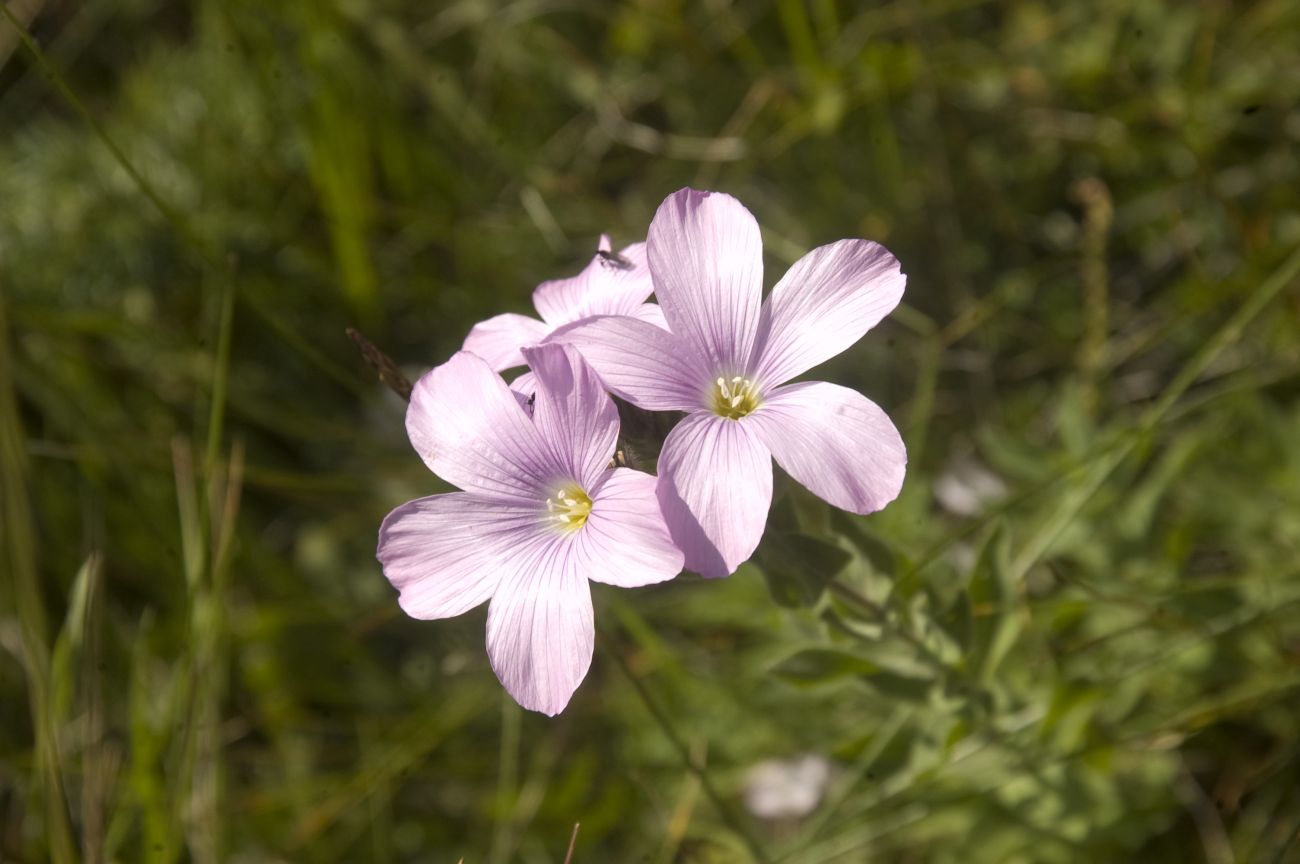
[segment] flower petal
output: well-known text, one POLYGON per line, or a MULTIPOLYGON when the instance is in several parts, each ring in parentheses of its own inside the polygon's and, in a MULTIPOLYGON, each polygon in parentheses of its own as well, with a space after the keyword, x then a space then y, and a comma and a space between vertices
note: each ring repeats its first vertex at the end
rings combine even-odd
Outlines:
POLYGON ((580 356, 576 348, 562 344, 553 343, 523 350, 524 355, 534 375, 537 387, 533 413, 533 423, 550 449, 554 463, 563 466, 568 476, 590 491, 605 470, 613 454, 619 430, 618 412, 597 375, 580 356))
POLYGON ((857 391, 825 382, 804 382, 781 387, 768 394, 759 409, 742 420, 767 447, 780 466, 801 484, 832 505, 862 515, 882 509, 899 494, 905 474, 906 450, 899 433, 884 411, 857 391))
POLYGON ((732 196, 687 189, 674 193, 661 204, 650 226, 647 244, 656 297, 673 332, 695 347, 708 362, 709 375, 746 373, 758 326, 762 288, 762 248, 759 227, 751 213, 732 196))
POLYGON ((414 386, 406 416, 406 426, 411 443, 430 469, 447 481, 463 489, 536 501, 559 468, 517 399, 483 359, 464 350, 424 375, 414 386))
POLYGON ((558 329, 548 340, 574 345, 600 376, 606 388, 615 395, 639 407, 649 410, 695 410, 703 405, 709 379, 694 349, 672 334, 648 322, 627 316, 606 316, 587 319, 558 329))
POLYGON ((846 350, 897 306, 902 296, 906 280, 895 257, 881 245, 867 240, 843 240, 814 249, 798 260, 779 281, 763 305, 754 374, 766 386, 776 386, 846 350))
POLYGON ((672 541, 656 496, 656 477, 627 468, 616 468, 610 472, 594 493, 593 507, 585 525, 572 539, 574 562, 588 579, 621 587, 635 587, 662 582, 673 578, 683 569, 683 554, 672 541))
POLYGON ((771 457, 766 447, 742 423, 700 411, 685 418, 669 433, 658 461, 659 479, 657 494, 672 538, 685 554, 685 567, 707 577, 729 575, 754 552, 763 532, 772 496, 771 457))
POLYGON ((589 585, 568 561, 568 539, 557 535, 551 542, 529 547, 525 565, 502 581, 490 604, 487 623, 487 650, 493 668, 505 688, 521 706, 553 716, 563 710, 589 669, 594 646, 594 621, 589 585))
POLYGON ((629 315, 652 294, 653 287, 647 263, 644 243, 631 244, 615 254, 611 252, 608 237, 602 235, 598 251, 580 274, 570 278, 543 282, 533 292, 533 302, 543 319, 552 327, 597 315, 629 315))
POLYGON ((386 577, 400 591, 399 604, 412 618, 433 619, 458 616, 491 598, 504 574, 517 566, 521 544, 542 534, 540 510, 462 492, 428 497, 411 501, 391 511, 380 527, 377 555, 386 577))
POLYGON ((469 351, 484 359, 495 372, 525 364, 519 349, 541 342, 550 330, 544 323, 530 317, 513 313, 505 313, 478 323, 471 330, 464 342, 462 350, 469 351))
POLYGON ((509 387, 519 403, 530 417, 533 415, 537 385, 536 379, 531 371, 526 371, 510 382, 509 387))
POLYGON ((662 330, 672 332, 668 324, 662 309, 659 305, 652 303, 645 303, 635 309, 631 314, 631 316, 643 321, 650 323, 662 330))

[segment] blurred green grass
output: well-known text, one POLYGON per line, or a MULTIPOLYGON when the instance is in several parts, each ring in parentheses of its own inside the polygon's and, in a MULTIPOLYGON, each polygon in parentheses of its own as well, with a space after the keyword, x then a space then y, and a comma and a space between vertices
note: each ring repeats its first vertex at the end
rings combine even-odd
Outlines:
POLYGON ((18 861, 561 861, 578 821, 577 861, 830 861, 1300 861, 1300 298, 1294 272, 1300 225, 1300 9, 1285 0, 1052 4, 1023 0, 510 2, 30 0, 7 7, 30 25, 48 70, 0 23, 0 561, 0 859, 18 861), (415 372, 446 359, 477 319, 526 307, 533 284, 579 267, 600 232, 638 240, 662 197, 685 184, 735 193, 763 224, 770 284, 806 248, 851 235, 887 243, 910 275, 906 307, 817 374, 861 389, 889 410, 908 438, 911 471, 902 498, 876 517, 831 517, 792 488, 772 518, 824 551, 809 572, 839 580, 814 606, 765 586, 793 578, 771 554, 724 582, 680 581, 634 592, 595 591, 601 634, 592 671, 570 708, 554 721, 521 712, 501 694, 482 649, 483 612, 432 624, 403 619, 372 555, 379 521, 393 505, 439 488, 405 443, 401 403, 376 384, 343 334, 353 324, 415 372), (808 817, 768 823, 744 812, 741 791, 750 765, 809 751, 835 764, 825 802, 808 817), (944 495, 975 464, 1001 479, 1001 500, 958 503, 944 495), (1239 333, 1222 326, 1254 300, 1266 301, 1239 333))

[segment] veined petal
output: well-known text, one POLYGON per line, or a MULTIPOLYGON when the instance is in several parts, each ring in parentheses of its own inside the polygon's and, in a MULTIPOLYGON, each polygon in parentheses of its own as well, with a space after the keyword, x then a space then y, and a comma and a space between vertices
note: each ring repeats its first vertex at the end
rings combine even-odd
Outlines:
POLYGON ((906 280, 895 257, 881 245, 867 240, 843 240, 814 249, 798 260, 779 281, 763 305, 754 368, 755 376, 767 386, 776 386, 846 350, 897 306, 902 296, 906 280))
POLYGON ((780 387, 767 394, 761 407, 741 421, 766 445, 779 465, 797 481, 832 505, 861 515, 880 510, 899 495, 905 474, 906 449, 895 426, 882 409, 855 390, 824 382, 803 382, 780 387))
POLYGON ((487 650, 493 668, 505 688, 521 706, 553 716, 563 710, 590 667, 594 644, 594 619, 588 581, 568 562, 568 538, 556 536, 548 543, 527 547, 524 566, 503 578, 489 606, 487 625, 487 650))
POLYGON ((615 468, 596 488, 592 510, 583 528, 572 537, 572 559, 587 579, 621 587, 637 587, 673 579, 683 568, 684 556, 672 541, 656 496, 656 477, 642 472, 624 468, 615 468))
POLYGON ((567 476, 578 481, 586 489, 590 490, 603 473, 613 454, 619 430, 618 412, 596 374, 573 347, 558 342, 524 350, 524 355, 534 375, 537 388, 533 412, 533 423, 550 449, 555 463, 564 466, 567 476))
POLYGON ((703 412, 688 415, 668 435, 658 461, 659 477, 657 493, 672 539, 685 554, 685 567, 707 577, 730 575, 752 554, 762 536, 772 496, 771 456, 763 443, 740 422, 703 412))
POLYGON ((558 470, 538 432, 517 399, 483 359, 464 350, 424 375, 414 387, 406 416, 406 427, 413 447, 433 472, 462 489, 534 501, 558 470))
POLYGON ((510 382, 509 387, 519 403, 530 417, 533 413, 537 388, 536 378, 531 371, 526 371, 510 382))
POLYGON ((673 334, 645 321, 627 316, 606 316, 592 318, 557 329, 547 340, 573 345, 596 371, 610 392, 639 407, 649 410, 694 410, 704 405, 709 378, 696 351, 673 334))
POLYGON ((661 204, 650 226, 647 247, 656 296, 673 333, 696 347, 714 374, 744 374, 749 361, 758 326, 762 288, 762 247, 758 223, 741 203, 729 195, 687 189, 674 193, 661 204))
POLYGON ((400 592, 399 603, 407 614, 419 619, 434 619, 458 616, 491 598, 504 574, 516 569, 522 545, 544 533, 540 509, 462 492, 427 497, 409 502, 393 510, 381 525, 377 555, 386 577, 400 592))
POLYGON ((631 314, 631 316, 643 321, 650 323, 662 330, 672 332, 668 324, 662 309, 659 305, 652 303, 645 303, 635 309, 631 314))
POLYGON ((595 315, 629 315, 652 294, 653 287, 647 263, 644 243, 631 244, 615 254, 610 251, 609 237, 602 235, 598 251, 581 273, 574 277, 544 282, 534 290, 533 303, 541 315, 551 328, 595 315))
POLYGON ((484 359, 495 372, 525 364, 520 348, 540 343, 551 329, 542 322, 526 316, 513 313, 505 313, 480 322, 473 327, 464 342, 462 350, 469 351, 484 359))

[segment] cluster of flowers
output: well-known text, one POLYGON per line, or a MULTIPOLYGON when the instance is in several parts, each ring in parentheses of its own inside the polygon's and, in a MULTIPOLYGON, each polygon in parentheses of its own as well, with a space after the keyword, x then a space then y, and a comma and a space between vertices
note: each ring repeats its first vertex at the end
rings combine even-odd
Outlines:
POLYGON ((762 250, 758 224, 746 208, 729 195, 682 189, 661 203, 644 242, 611 252, 607 237, 579 276, 540 284, 532 296, 541 321, 513 313, 476 324, 459 353, 421 378, 413 390, 405 423, 411 442, 430 470, 462 491, 409 501, 392 512, 380 528, 378 557, 407 614, 424 620, 457 616, 489 600, 486 651, 504 688, 524 707, 554 716, 565 707, 590 666, 595 635, 589 580, 629 588, 670 580, 685 568, 707 577, 728 576, 753 553, 763 533, 772 496, 773 458, 791 477, 831 504, 861 515, 878 510, 898 496, 907 460, 901 437, 883 410, 854 390, 823 382, 786 382, 850 347, 899 303, 906 281, 894 256, 873 241, 843 240, 809 251, 762 299, 762 250), (609 394, 647 411, 686 412, 662 443, 657 477, 614 463, 620 416, 609 394), (525 364, 530 369, 508 386, 498 373, 525 364))

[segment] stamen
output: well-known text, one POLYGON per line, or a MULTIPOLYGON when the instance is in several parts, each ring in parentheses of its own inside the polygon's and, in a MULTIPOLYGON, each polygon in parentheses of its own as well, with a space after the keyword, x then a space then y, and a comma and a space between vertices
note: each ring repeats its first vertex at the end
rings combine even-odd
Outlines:
POLYGON ((715 378, 715 388, 711 400, 713 410, 715 414, 730 419, 738 419, 752 413, 759 405, 761 401, 758 389, 754 382, 741 376, 723 377, 715 378))
POLYGON ((581 487, 574 484, 562 487, 546 500, 546 508, 557 528, 567 533, 575 531, 584 525, 591 511, 593 504, 592 500, 581 487))

